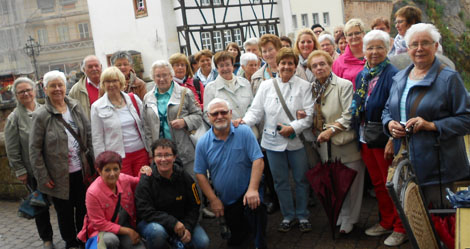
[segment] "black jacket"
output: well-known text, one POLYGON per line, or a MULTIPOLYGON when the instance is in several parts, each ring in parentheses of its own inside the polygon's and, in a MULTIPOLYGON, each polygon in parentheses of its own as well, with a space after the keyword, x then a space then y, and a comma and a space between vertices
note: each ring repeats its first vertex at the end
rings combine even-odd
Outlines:
POLYGON ((194 181, 188 173, 184 172, 183 168, 176 161, 173 167, 173 173, 170 179, 166 179, 159 174, 154 163, 151 165, 152 171, 152 176, 142 175, 135 192, 135 197, 137 216, 138 221, 155 222, 163 226, 169 234, 174 233, 174 228, 178 220, 184 224, 184 225, 191 233, 198 221, 200 201, 196 185, 194 181))

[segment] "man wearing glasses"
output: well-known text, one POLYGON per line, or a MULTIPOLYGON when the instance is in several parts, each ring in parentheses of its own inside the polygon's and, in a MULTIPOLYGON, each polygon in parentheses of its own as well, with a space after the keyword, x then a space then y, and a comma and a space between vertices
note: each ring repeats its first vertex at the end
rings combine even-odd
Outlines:
POLYGON ((223 99, 215 98, 208 104, 207 113, 212 128, 197 142, 194 169, 198 183, 210 203, 210 207, 217 217, 225 218, 227 225, 231 232, 231 237, 227 240, 228 245, 238 245, 244 242, 249 232, 254 233, 256 248, 266 248, 265 234, 266 222, 266 208, 262 201, 263 196, 258 192, 264 166, 262 153, 257 141, 249 126, 241 125, 236 128, 231 123, 232 114, 229 103, 223 99), (214 187, 213 190, 207 178, 208 170, 214 187))

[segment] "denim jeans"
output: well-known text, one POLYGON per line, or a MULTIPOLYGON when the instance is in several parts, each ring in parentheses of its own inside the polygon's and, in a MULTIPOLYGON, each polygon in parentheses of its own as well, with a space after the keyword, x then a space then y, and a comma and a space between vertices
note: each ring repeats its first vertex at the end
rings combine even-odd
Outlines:
MULTIPOLYGON (((147 249, 154 249, 167 248, 167 244, 169 237, 169 235, 164 227, 158 223, 154 222, 148 223, 144 221, 140 221, 137 227, 139 232, 146 241, 147 249)), ((209 239, 206 233, 202 227, 198 223, 193 230, 191 236, 191 240, 190 242, 195 249, 203 249, 208 248, 209 244, 209 239)), ((169 233, 173 235, 173 232, 169 233)))
POLYGON ((308 200, 308 193, 309 185, 305 175, 308 169, 308 162, 306 153, 304 148, 300 148, 302 149, 291 151, 286 150, 281 152, 266 150, 269 163, 274 182, 275 189, 278 196, 282 215, 287 220, 293 220, 294 218, 303 219, 308 219, 309 213, 307 208, 308 200), (295 183, 295 207, 289 180, 289 164, 292 171, 292 175, 295 183))

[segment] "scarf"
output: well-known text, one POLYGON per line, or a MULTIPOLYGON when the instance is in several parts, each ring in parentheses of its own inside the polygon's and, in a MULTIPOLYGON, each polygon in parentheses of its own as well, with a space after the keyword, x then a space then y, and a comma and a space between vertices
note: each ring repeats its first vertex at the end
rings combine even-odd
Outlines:
POLYGON ((314 75, 307 66, 307 59, 303 59, 303 58, 300 54, 299 57, 299 64, 303 67, 307 78, 306 80, 309 82, 313 82, 315 80, 315 76, 314 75))
POLYGON ((176 78, 178 77, 173 77, 173 81, 177 83, 182 86, 184 86, 184 84, 186 77, 185 77, 182 79, 176 78))
MULTIPOLYGON (((364 112, 365 108, 365 101, 367 96, 369 83, 373 78, 379 75, 388 64, 390 64, 390 60, 387 58, 378 65, 372 68, 370 68, 368 63, 365 64, 364 68, 361 72, 361 80, 359 86, 354 93, 352 103, 350 108, 352 112, 352 116, 355 118, 360 118, 360 115, 364 112)), ((356 86, 358 86, 357 83, 356 81, 356 86)))
POLYGON ((321 107, 321 102, 324 94, 330 83, 332 79, 332 75, 330 72, 330 75, 324 83, 322 85, 317 79, 313 82, 312 87, 312 93, 314 100, 314 108, 313 121, 315 129, 320 132, 323 130, 324 119, 322 114, 321 107))
POLYGON ((389 53, 388 52, 388 56, 392 56, 407 52, 406 42, 403 36, 402 36, 398 34, 395 38, 394 41, 393 46, 389 53))

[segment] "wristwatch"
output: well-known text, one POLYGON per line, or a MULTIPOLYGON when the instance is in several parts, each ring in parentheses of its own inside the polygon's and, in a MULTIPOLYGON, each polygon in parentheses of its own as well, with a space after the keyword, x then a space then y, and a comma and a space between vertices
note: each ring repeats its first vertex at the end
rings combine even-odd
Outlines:
POLYGON ((332 126, 329 128, 331 129, 334 134, 336 130, 333 126, 332 126))

